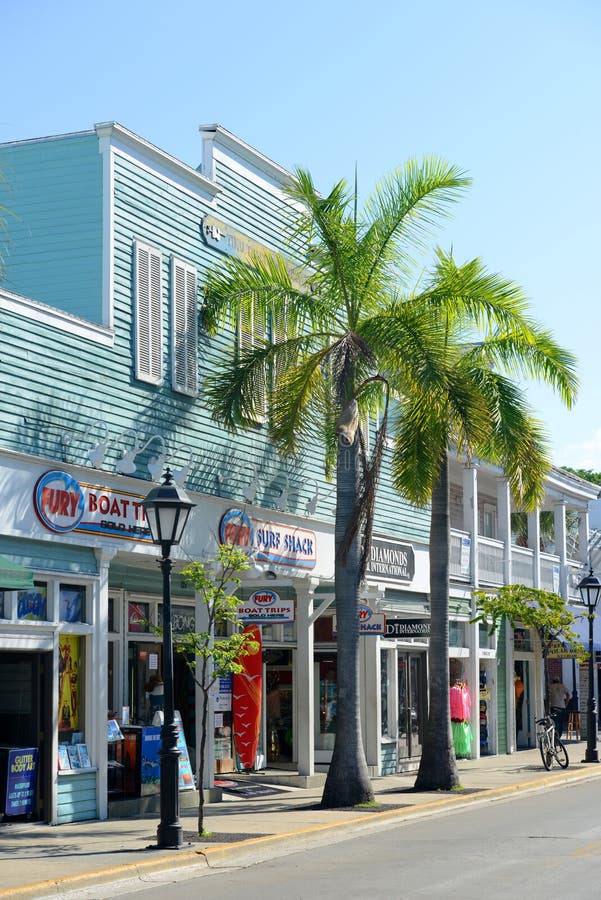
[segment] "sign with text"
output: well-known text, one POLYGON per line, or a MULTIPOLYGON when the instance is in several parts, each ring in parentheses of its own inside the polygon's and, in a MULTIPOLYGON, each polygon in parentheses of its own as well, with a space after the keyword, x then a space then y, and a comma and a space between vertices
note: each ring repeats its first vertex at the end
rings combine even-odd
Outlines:
POLYGON ((410 581, 414 578, 415 570, 415 564, 414 551, 411 545, 382 540, 375 538, 372 539, 366 573, 368 577, 394 581, 410 581))
POLYGON ((386 619, 386 637, 411 638, 426 638, 430 636, 430 619, 386 619))
MULTIPOLYGON (((386 628, 386 619, 384 614, 376 613, 366 604, 360 604, 358 609, 359 629, 359 634, 363 636, 368 635, 376 635, 384 636, 386 628)), ((336 616, 334 616, 332 633, 335 637, 337 633, 336 626, 336 616)))
POLYGON ((228 509, 221 519, 219 530, 219 539, 222 544, 229 543, 246 548, 258 562, 269 562, 309 570, 316 566, 316 537, 315 532, 289 525, 264 521, 251 518, 243 509, 228 509))
POLYGON ((269 589, 255 591, 246 601, 241 602, 238 607, 237 614, 238 619, 247 624, 284 623, 295 622, 295 605, 293 600, 282 600, 279 594, 269 589))
POLYGON ((574 659, 578 658, 579 654, 576 649, 566 646, 560 640, 549 641, 547 649, 546 656, 549 659, 555 659, 570 658, 574 659))
POLYGON ((26 749, 13 749, 8 751, 8 759, 6 789, 5 815, 12 816, 34 813, 38 763, 38 748, 28 748, 26 749))
POLYGON ((35 484, 33 495, 34 509, 38 518, 47 529, 55 533, 84 532, 131 540, 151 542, 151 535, 142 505, 143 495, 115 491, 102 486, 80 483, 65 471, 53 470, 44 473, 35 484))

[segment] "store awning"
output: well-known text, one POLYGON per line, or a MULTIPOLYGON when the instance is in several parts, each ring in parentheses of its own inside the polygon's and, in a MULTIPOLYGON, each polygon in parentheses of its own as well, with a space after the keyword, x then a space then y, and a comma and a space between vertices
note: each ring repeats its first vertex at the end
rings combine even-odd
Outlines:
POLYGON ((30 590, 34 588, 33 572, 23 567, 6 557, 0 555, 0 590, 30 590))

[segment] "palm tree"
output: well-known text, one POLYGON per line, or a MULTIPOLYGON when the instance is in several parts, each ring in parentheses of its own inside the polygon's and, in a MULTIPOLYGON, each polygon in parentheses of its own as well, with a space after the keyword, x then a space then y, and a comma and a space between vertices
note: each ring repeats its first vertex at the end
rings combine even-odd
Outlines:
POLYGON ((432 292, 448 292, 461 297, 489 295, 488 321, 474 321, 474 309, 460 303, 452 315, 438 316, 440 329, 445 332, 447 377, 437 393, 430 391, 430 401, 426 406, 415 396, 405 398, 397 417, 393 463, 393 482, 400 493, 415 503, 431 503, 430 566, 431 635, 429 649, 429 713, 424 736, 423 751, 415 787, 421 790, 451 789, 459 784, 450 725, 449 700, 448 612, 450 536, 448 455, 451 449, 468 459, 475 455, 500 465, 506 473, 516 502, 527 510, 534 509, 543 497, 545 476, 550 464, 543 430, 530 411, 516 377, 536 377, 554 387, 569 407, 575 396, 574 358, 555 343, 550 334, 526 317, 523 297, 515 286, 487 274, 478 260, 458 269, 451 258, 441 254, 432 277, 432 292), (510 328, 498 326, 494 296, 510 295, 515 314, 510 328), (466 345, 465 334, 474 333, 474 326, 479 327, 479 338, 466 345))
POLYGON ((325 198, 318 193, 308 172, 298 169, 288 191, 294 208, 301 208, 290 243, 301 251, 303 267, 294 269, 282 255, 257 255, 245 260, 230 258, 209 275, 206 285, 204 325, 211 335, 228 323, 235 328, 241 320, 256 323, 255 332, 268 333, 269 324, 278 326, 277 340, 254 340, 252 347, 237 345, 207 386, 214 417, 231 430, 256 426, 267 393, 270 438, 284 456, 294 455, 301 445, 323 446, 326 475, 336 474, 335 572, 338 690, 335 746, 322 801, 325 806, 348 806, 373 799, 361 736, 359 709, 359 651, 358 618, 359 594, 373 520, 373 505, 386 429, 389 392, 405 384, 426 386, 436 374, 439 349, 414 305, 398 302, 410 268, 410 253, 423 251, 425 236, 470 182, 460 170, 437 159, 428 158, 419 163, 412 161, 383 180, 358 216, 357 194, 340 181, 325 198), (385 412, 373 455, 369 457, 357 419, 380 404, 385 412), (380 368, 395 375, 381 377, 380 368), (392 343, 387 330, 396 329, 392 343))
MULTIPOLYGON (((439 323, 456 317, 473 329, 489 320, 508 331, 523 326, 523 299, 513 286, 466 265, 454 285, 450 275, 441 286, 435 281, 423 290, 408 287, 412 251, 423 252, 425 235, 469 182, 458 169, 435 159, 412 163, 383 180, 358 216, 356 186, 352 192, 340 181, 326 197, 320 197, 307 171, 298 170, 289 189, 290 196, 301 208, 292 241, 303 253, 305 265, 299 272, 282 255, 256 255, 245 260, 230 258, 207 277, 204 325, 210 334, 241 321, 253 321, 262 335, 272 327, 271 340, 254 340, 254 346, 237 346, 207 384, 214 417, 230 430, 253 427, 263 412, 266 393, 270 438, 284 456, 294 455, 301 445, 323 444, 327 475, 336 472, 335 576, 338 684, 336 741, 321 803, 328 807, 352 805, 373 799, 360 732, 358 656, 358 601, 371 535, 375 497, 388 424, 389 403, 412 398, 425 415, 432 397, 437 403, 448 384, 448 333, 439 323), (373 453, 368 455, 358 420, 378 408, 382 415, 373 453)), ((452 260, 440 254, 438 270, 453 269, 452 260)))

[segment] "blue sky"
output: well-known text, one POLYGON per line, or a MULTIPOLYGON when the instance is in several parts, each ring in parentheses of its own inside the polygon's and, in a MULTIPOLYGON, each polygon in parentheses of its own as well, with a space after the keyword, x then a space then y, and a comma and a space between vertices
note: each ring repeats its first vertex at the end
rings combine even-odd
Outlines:
POLYGON ((323 192, 341 177, 351 178, 357 164, 362 192, 367 193, 379 177, 411 157, 433 152, 466 169, 474 179, 473 187, 437 240, 460 260, 480 255, 490 268, 521 284, 531 301, 533 312, 579 359, 581 389, 577 406, 568 413, 546 388, 528 388, 529 399, 548 428, 556 464, 601 469, 601 428, 597 384, 601 370, 599 249, 600 169, 601 5, 595 0, 513 0, 474 2, 431 0, 427 3, 339 0, 309 0, 295 5, 267 0, 253 5, 239 0, 212 4, 204 0, 106 0, 95 4, 77 0, 1 0, 3 93, 0 109, 0 142, 88 129, 96 122, 115 120, 185 162, 196 166, 201 158, 198 125, 217 121, 285 167, 306 166, 323 192))

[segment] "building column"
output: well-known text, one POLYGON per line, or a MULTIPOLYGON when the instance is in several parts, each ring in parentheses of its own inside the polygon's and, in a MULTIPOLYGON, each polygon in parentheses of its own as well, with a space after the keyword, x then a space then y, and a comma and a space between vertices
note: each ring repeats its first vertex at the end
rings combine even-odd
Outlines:
POLYGON ((98 569, 98 577, 92 588, 92 620, 94 627, 91 642, 91 659, 86 682, 92 689, 86 691, 86 701, 89 697, 90 707, 86 720, 91 723, 91 738, 90 742, 97 768, 98 818, 105 821, 108 817, 108 750, 107 735, 108 689, 107 677, 108 669, 108 620, 109 574, 110 563, 117 551, 98 547, 95 551, 98 569))
POLYGON ((478 485, 477 466, 473 464, 463 467, 463 527, 470 535, 471 544, 470 563, 470 580, 474 587, 478 586, 479 575, 478 536, 479 525, 478 504, 478 485))
POLYGON ((589 511, 588 508, 580 511, 578 516, 579 552, 578 558, 585 566, 589 561, 589 511))
POLYGON ((568 601, 567 543, 566 518, 566 501, 562 500, 554 506, 554 528, 555 554, 559 556, 560 571, 559 572, 559 594, 568 601))
MULTIPOLYGON (((473 464, 463 467, 463 507, 464 529, 469 532, 471 541, 470 568, 470 579, 473 589, 477 590, 479 586, 479 549, 478 545, 479 523, 478 490, 478 467, 473 464)), ((473 735, 472 758, 480 758, 479 713, 479 624, 467 622, 466 627, 467 633, 466 637, 469 650, 469 657, 467 665, 467 681, 471 700, 470 727, 473 735)), ((475 601, 472 597, 470 605, 471 617, 476 615, 475 601)))
POLYGON ((528 545, 533 551, 533 586, 540 589, 540 511, 538 507, 534 512, 528 514, 527 518, 528 534, 528 545))
POLYGON ((499 539, 504 541, 503 583, 507 585, 512 583, 512 564, 511 541, 511 500, 509 482, 506 477, 499 477, 497 480, 497 515, 499 539))
POLYGON ((297 718, 297 747, 298 771, 300 775, 311 776, 315 771, 314 711, 315 707, 314 689, 314 592, 319 582, 316 577, 295 581, 296 597, 297 647, 295 674, 295 683, 297 718))

